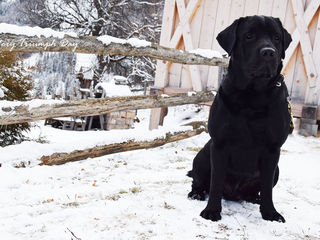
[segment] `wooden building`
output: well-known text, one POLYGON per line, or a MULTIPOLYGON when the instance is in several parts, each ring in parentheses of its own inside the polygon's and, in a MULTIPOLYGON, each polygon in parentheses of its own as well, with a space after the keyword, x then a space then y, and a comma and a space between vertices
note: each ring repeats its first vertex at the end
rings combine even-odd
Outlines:
POLYGON ((94 95, 92 90, 93 86, 92 85, 94 72, 92 68, 89 68, 81 67, 80 70, 77 75, 77 79, 79 80, 80 84, 80 90, 79 88, 80 98, 83 99, 88 99, 88 98, 93 96, 94 95))
MULTIPOLYGON (((284 26, 291 34, 293 40, 286 52, 283 71, 290 95, 292 100, 294 116, 301 118, 301 125, 307 124, 308 131, 314 132, 317 128, 316 121, 320 119, 320 20, 319 16, 320 8, 320 0, 314 0, 191 0, 166 0, 164 10, 160 45, 186 50, 203 49, 210 49, 224 52, 216 40, 216 36, 236 19, 242 16, 259 15, 279 17, 284 26), (305 122, 303 118, 308 118, 305 122)), ((161 93, 175 93, 179 92, 218 89, 218 77, 219 67, 185 65, 162 61, 158 61, 155 82, 155 88, 161 93)), ((154 109, 151 114, 150 128, 156 128, 162 120, 161 109, 154 109)))

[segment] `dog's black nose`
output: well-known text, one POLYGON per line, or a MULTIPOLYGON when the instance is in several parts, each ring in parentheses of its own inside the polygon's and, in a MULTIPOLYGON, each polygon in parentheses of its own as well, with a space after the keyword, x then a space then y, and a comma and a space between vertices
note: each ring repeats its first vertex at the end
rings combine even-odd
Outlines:
POLYGON ((264 59, 268 61, 269 60, 273 60, 271 59, 275 58, 276 54, 276 52, 274 48, 269 47, 265 47, 260 49, 260 54, 263 58, 264 59))

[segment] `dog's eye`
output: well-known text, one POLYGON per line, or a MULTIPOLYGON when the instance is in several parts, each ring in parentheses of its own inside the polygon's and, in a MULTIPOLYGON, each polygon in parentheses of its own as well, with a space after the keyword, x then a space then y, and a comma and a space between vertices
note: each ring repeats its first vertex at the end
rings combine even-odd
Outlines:
POLYGON ((274 40, 279 41, 280 40, 280 36, 279 35, 275 35, 274 38, 274 40))
POLYGON ((252 37, 254 37, 252 33, 247 33, 245 36, 247 40, 250 40, 254 38, 252 37))

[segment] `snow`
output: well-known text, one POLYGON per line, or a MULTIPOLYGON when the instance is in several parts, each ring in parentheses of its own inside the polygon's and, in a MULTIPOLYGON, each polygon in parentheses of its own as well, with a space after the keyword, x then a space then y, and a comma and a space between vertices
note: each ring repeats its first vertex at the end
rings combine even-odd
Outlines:
POLYGON ((58 104, 58 103, 60 104, 66 102, 63 100, 57 100, 49 99, 45 100, 39 99, 34 99, 29 101, 28 101, 25 103, 29 106, 29 110, 31 110, 31 109, 39 107, 43 105, 49 105, 58 104))
POLYGON ((191 91, 193 92, 188 92, 188 96, 190 97, 197 94, 195 93, 197 92, 195 92, 191 91))
MULTIPOLYGON (((88 69, 92 69, 95 65, 97 61, 96 56, 95 54, 87 54, 77 53, 76 56, 75 72, 80 72, 81 68, 88 69)), ((92 78, 88 78, 86 79, 90 79, 92 78)))
POLYGON ((64 38, 66 34, 67 35, 74 37, 75 37, 79 36, 76 33, 72 32, 60 32, 53 30, 49 28, 32 27, 26 26, 20 26, 12 24, 0 23, 0 33, 10 34, 31 36, 36 36, 40 37, 43 36, 47 38, 50 37, 64 38))
POLYGON ((131 96, 133 95, 128 85, 116 85, 114 79, 112 78, 107 82, 102 82, 97 84, 95 88, 95 89, 102 88, 103 90, 103 97, 114 97, 127 96, 131 96))
POLYGON ((219 52, 214 50, 206 49, 197 49, 189 51, 191 53, 197 54, 206 58, 223 58, 222 54, 219 52))
POLYGON ((269 222, 262 220, 258 205, 243 202, 239 203, 222 200, 222 221, 213 222, 200 218, 199 213, 206 207, 206 202, 190 200, 186 197, 190 189, 191 179, 186 176, 186 172, 191 169, 193 159, 199 149, 208 141, 209 137, 207 133, 149 150, 140 150, 122 153, 56 166, 37 166, 39 157, 56 152, 76 150, 113 142, 120 142, 128 139, 145 140, 164 135, 166 131, 182 129, 178 125, 184 124, 188 121, 205 120, 208 115, 209 107, 199 107, 195 105, 170 108, 163 127, 154 131, 148 131, 149 110, 137 111, 140 122, 136 124, 135 129, 123 130, 78 132, 55 129, 38 122, 39 127, 33 127, 28 134, 29 138, 35 140, 0 149, 1 162, 0 175, 0 225, 1 239, 8 240, 35 239, 44 240, 76 239, 71 232, 78 238, 94 240, 107 239, 251 239, 267 240, 320 239, 320 223, 318 214, 320 210, 320 181, 319 170, 320 138, 302 137, 294 133, 283 146, 280 162, 280 179, 274 190, 274 200, 276 208, 286 219, 286 223, 269 222), (14 168, 21 162, 25 162, 26 168, 14 168), (48 142, 41 144, 35 139, 41 139, 48 142))
POLYGON ((3 98, 5 95, 2 89, 1 90, 1 85, 0 88, 0 98, 3 98))
POLYGON ((90 89, 80 88, 79 91, 84 92, 91 93, 91 90, 90 89))
POLYGON ((127 43, 134 47, 147 47, 151 46, 151 42, 145 41, 147 40, 142 40, 135 38, 131 38, 127 40, 127 43))
POLYGON ((97 38, 100 41, 104 43, 102 44, 108 45, 112 43, 127 44, 128 44, 134 47, 146 47, 151 46, 151 42, 145 41, 147 40, 142 40, 135 38, 131 38, 127 40, 122 39, 114 37, 108 35, 104 35, 97 38))
POLYGON ((24 101, 13 101, 1 100, 0 103, 0 116, 8 113, 6 112, 8 111, 2 111, 5 109, 11 109, 10 113, 13 114, 14 112, 14 108, 21 106, 28 106, 29 111, 30 110, 34 108, 40 107, 42 105, 50 105, 62 103, 64 102, 64 100, 60 100, 46 99, 47 100, 41 99, 32 99, 34 100, 24 101))
POLYGON ((102 42, 106 45, 108 45, 112 43, 114 43, 125 44, 126 42, 126 40, 114 37, 108 35, 104 35, 97 38, 97 39, 102 42))

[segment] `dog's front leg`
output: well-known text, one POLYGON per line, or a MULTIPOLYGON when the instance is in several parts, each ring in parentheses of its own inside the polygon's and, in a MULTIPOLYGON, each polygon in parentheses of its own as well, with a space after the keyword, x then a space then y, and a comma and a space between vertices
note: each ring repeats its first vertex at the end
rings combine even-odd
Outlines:
POLYGON ((208 219, 213 221, 217 221, 221 219, 221 202, 223 186, 226 172, 227 160, 223 154, 224 150, 219 147, 216 147, 214 143, 211 143, 210 150, 211 177, 210 184, 209 198, 208 203, 205 209, 200 214, 203 218, 208 219))
POLYGON ((277 212, 274 206, 272 196, 272 191, 274 184, 274 178, 275 172, 277 167, 280 154, 280 148, 272 151, 268 151, 262 158, 260 162, 261 187, 261 201, 260 210, 263 219, 271 221, 286 222, 283 216, 277 212))

